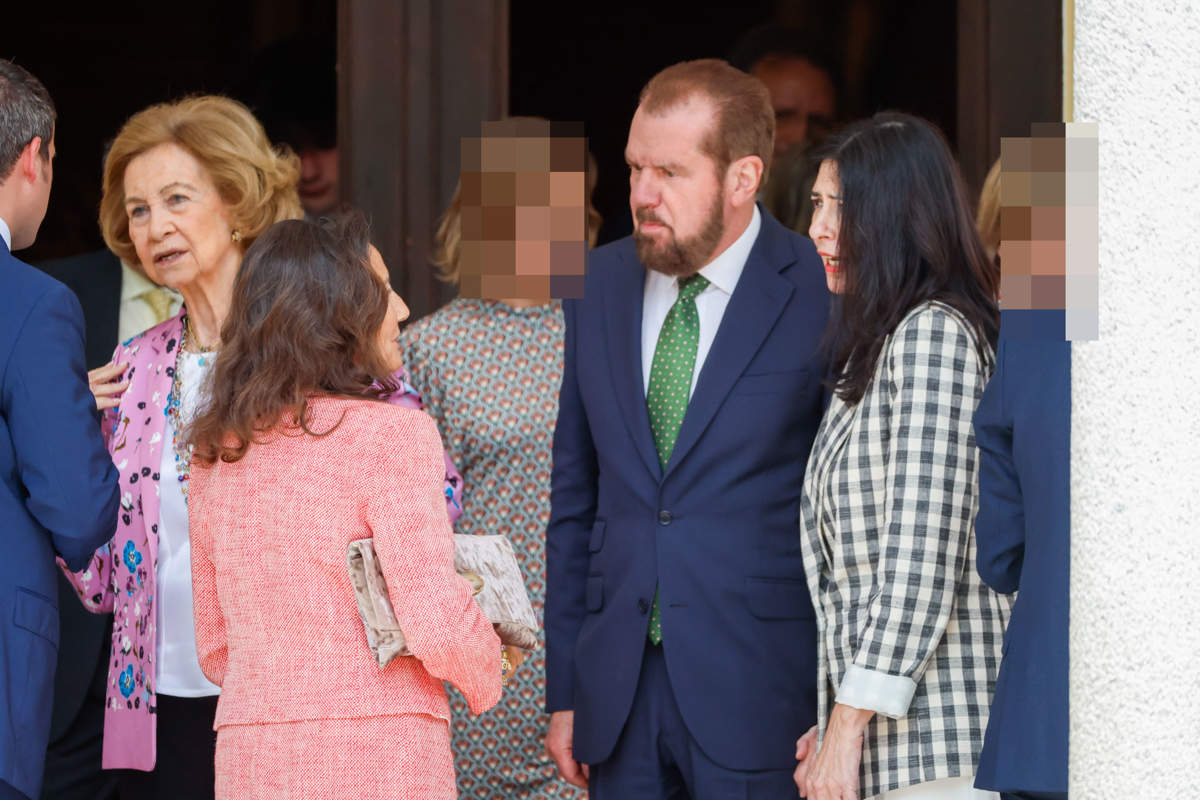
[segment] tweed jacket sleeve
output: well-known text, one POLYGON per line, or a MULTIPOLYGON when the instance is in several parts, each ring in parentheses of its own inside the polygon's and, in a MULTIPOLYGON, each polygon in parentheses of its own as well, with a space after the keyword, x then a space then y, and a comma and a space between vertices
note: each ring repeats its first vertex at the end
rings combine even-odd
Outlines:
POLYGON ((453 534, 442 497, 444 470, 442 442, 432 417, 423 415, 408 417, 393 430, 378 432, 386 441, 405 442, 405 448, 392 448, 386 457, 405 463, 372 465, 367 489, 367 519, 397 617, 409 647, 432 676, 452 683, 460 690, 474 713, 481 713, 497 703, 501 694, 500 657, 501 643, 490 622, 473 598, 471 585, 453 570, 453 534), (410 485, 398 487, 391 477, 406 472, 415 478, 410 485))
POLYGON ((973 334, 959 314, 940 304, 927 306, 906 318, 896 330, 882 356, 873 391, 881 395, 865 406, 864 413, 880 413, 886 469, 875 578, 859 640, 837 693, 837 702, 894 717, 905 716, 927 664, 945 632, 969 556, 978 456, 972 429, 972 413, 987 382, 990 366, 979 359, 973 334))
POLYGON ((201 670, 210 681, 219 686, 223 686, 228 663, 228 645, 224 618, 218 599, 215 567, 212 559, 213 533, 209 515, 189 513, 189 533, 193 589, 193 617, 198 659, 201 670))

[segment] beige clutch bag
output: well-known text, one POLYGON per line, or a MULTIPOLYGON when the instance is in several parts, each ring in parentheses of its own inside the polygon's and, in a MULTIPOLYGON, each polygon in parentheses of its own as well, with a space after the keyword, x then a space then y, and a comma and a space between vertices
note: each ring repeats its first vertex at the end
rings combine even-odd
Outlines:
MULTIPOLYGON (((454 562, 456 570, 473 584, 476 601, 493 625, 503 644, 531 650, 538 645, 538 625, 515 555, 507 538, 500 535, 475 535, 455 534, 454 562)), ((381 669, 395 657, 411 655, 396 617, 372 539, 351 541, 347 551, 348 569, 368 643, 381 669)))

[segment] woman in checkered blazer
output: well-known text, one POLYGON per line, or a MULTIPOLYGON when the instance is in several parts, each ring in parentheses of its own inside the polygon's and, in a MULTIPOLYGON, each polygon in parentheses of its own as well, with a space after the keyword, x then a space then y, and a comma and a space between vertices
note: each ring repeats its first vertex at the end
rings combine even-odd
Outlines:
POLYGON ((1011 601, 985 586, 976 573, 973 522, 977 506, 977 451, 970 422, 991 371, 999 319, 996 298, 999 277, 976 232, 958 171, 942 135, 925 121, 898 113, 883 113, 853 125, 827 143, 812 197, 815 211, 809 232, 824 262, 829 289, 841 296, 829 337, 835 358, 834 396, 817 435, 807 469, 801 508, 801 537, 819 634, 818 725, 798 741, 796 781, 802 795, 818 800, 883 797, 893 800, 996 797, 972 788, 1011 601))

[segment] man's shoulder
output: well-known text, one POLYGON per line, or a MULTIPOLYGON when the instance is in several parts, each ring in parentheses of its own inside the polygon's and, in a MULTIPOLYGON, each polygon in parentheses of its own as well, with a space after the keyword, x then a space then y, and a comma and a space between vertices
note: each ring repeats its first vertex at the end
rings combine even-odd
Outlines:
POLYGON ((11 308, 28 308, 49 293, 55 293, 68 290, 66 286, 59 280, 21 260, 9 252, 0 252, 0 273, 3 277, 0 282, 4 287, 4 299, 0 301, 0 305, 6 305, 11 308))

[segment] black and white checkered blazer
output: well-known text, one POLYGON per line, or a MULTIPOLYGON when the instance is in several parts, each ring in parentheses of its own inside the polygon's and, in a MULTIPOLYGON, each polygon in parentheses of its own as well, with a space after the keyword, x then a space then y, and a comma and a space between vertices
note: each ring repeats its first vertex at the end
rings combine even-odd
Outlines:
POLYGON ((973 775, 982 743, 1012 598, 993 593, 976 574, 973 523, 977 509, 977 451, 971 421, 993 365, 980 360, 974 334, 960 314, 944 304, 929 302, 918 306, 902 320, 883 347, 872 380, 860 402, 850 407, 835 395, 819 429, 809 461, 801 504, 801 537, 809 585, 818 622, 819 642, 818 717, 822 739, 834 701, 878 712, 865 731, 860 782, 861 798, 936 779, 973 775))

